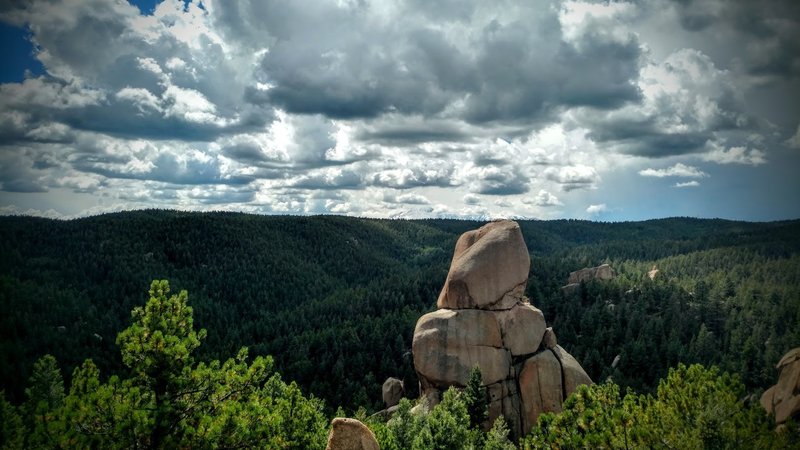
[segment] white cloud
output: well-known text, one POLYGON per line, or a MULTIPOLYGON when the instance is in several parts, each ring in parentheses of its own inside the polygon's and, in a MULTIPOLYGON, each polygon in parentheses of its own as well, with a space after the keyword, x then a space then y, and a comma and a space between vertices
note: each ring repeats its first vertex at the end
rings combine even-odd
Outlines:
POLYGON ((564 205, 556 196, 545 190, 540 189, 538 193, 531 199, 522 200, 524 201, 522 202, 531 203, 537 206, 547 207, 552 206, 559 206, 564 205))
POLYGON ((564 191, 569 191, 579 189, 584 189, 595 188, 597 183, 600 181, 600 177, 594 167, 583 165, 571 165, 573 166, 553 167, 549 167, 544 170, 543 175, 549 180, 559 183, 564 191))
POLYGON ((693 187, 701 186, 699 182, 695 180, 691 180, 693 181, 683 182, 676 182, 674 186, 674 187, 678 188, 693 187))
POLYGON ((600 204, 592 204, 590 205, 586 208, 586 212, 591 215, 598 215, 604 213, 608 211, 607 205, 604 203, 600 204))
POLYGON ((696 167, 683 164, 684 163, 677 163, 674 165, 664 169, 658 169, 648 168, 639 171, 639 175, 647 177, 658 177, 656 178, 671 177, 702 178, 709 175, 696 167))
POLYGON ((726 150, 718 145, 714 150, 703 155, 704 160, 721 164, 737 164, 757 166, 766 163, 765 152, 757 149, 752 149, 745 147, 732 147, 726 150))

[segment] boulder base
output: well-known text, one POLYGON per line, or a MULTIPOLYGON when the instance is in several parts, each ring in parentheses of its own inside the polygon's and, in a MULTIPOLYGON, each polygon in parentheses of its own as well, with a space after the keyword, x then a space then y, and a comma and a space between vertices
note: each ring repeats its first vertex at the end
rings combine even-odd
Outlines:
POLYGON ((349 418, 335 418, 332 422, 332 426, 328 438, 326 450, 380 450, 378 443, 373 433, 368 427, 358 420, 349 418))
POLYGON ((562 370, 558 360, 550 350, 546 350, 525 361, 519 376, 519 383, 522 418, 522 435, 526 435, 537 424, 538 418, 543 412, 560 412, 562 408, 563 397, 562 370))

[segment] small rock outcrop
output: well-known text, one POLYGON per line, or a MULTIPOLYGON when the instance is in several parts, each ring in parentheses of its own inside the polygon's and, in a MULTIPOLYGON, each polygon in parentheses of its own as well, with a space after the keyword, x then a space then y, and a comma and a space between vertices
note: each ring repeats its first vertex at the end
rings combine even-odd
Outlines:
POLYGON ((404 386, 402 381, 394 377, 390 377, 382 384, 382 398, 386 407, 389 408, 398 404, 402 398, 404 393, 404 386))
POLYGON ((603 281, 613 279, 617 274, 609 264, 604 264, 596 267, 584 268, 570 273, 566 285, 561 288, 563 294, 570 295, 577 292, 581 283, 585 283, 594 280, 598 280, 603 281))
MULTIPOLYGON (((457 242, 448 276, 437 302, 438 309, 421 317, 416 324, 412 346, 415 369, 420 380, 420 390, 431 408, 440 400, 442 392, 451 386, 465 387, 472 367, 479 366, 489 397, 489 426, 500 415, 504 416, 515 439, 528 433, 543 412, 560 412, 564 399, 580 384, 592 384, 591 380, 575 359, 559 346, 553 328, 547 328, 544 316, 524 295, 530 266, 530 258, 518 224, 512 221, 503 220, 489 223, 479 229, 464 233, 457 242)), ((600 269, 601 277, 610 272, 606 269, 600 269)))
POLYGON ((349 418, 335 418, 332 422, 331 431, 329 432, 326 450, 380 450, 379 445, 374 434, 368 427, 358 420, 349 418))
POLYGON ((650 280, 653 280, 658 275, 659 271, 659 270, 655 264, 652 268, 647 274, 650 280))
POLYGON ((784 355, 775 367, 779 370, 778 383, 765 391, 760 400, 761 404, 768 413, 774 414, 776 424, 780 425, 784 423, 790 418, 796 420, 800 420, 800 347, 791 350, 784 355))

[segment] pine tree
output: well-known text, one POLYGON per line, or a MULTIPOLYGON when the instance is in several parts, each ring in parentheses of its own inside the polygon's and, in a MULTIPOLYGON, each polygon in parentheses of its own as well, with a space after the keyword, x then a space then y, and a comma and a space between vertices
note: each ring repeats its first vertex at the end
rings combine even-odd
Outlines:
POLYGON ((464 402, 468 411, 470 420, 470 426, 473 428, 479 428, 488 418, 488 405, 486 387, 482 386, 482 375, 479 367, 475 366, 471 371, 467 385, 464 390, 464 402))

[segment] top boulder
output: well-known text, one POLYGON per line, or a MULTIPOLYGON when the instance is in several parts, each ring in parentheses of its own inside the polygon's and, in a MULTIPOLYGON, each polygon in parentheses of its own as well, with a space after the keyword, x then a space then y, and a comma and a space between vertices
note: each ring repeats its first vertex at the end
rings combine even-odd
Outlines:
POLYGON ((500 220, 488 224, 477 230, 469 231, 461 235, 457 242, 447 279, 437 302, 438 308, 457 309, 510 309, 523 297, 530 267, 530 258, 518 224, 514 221, 500 220))

